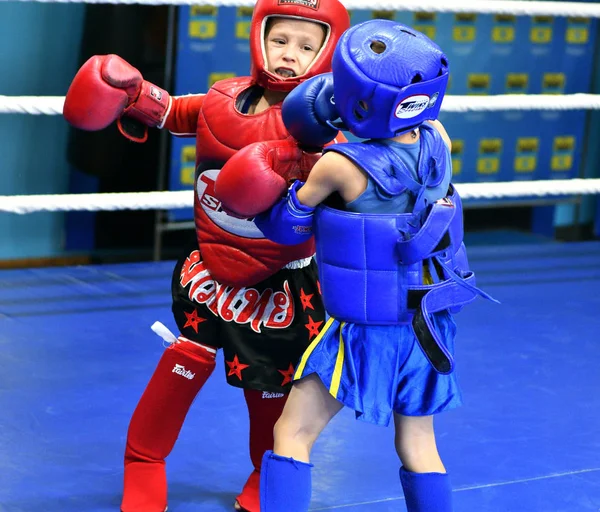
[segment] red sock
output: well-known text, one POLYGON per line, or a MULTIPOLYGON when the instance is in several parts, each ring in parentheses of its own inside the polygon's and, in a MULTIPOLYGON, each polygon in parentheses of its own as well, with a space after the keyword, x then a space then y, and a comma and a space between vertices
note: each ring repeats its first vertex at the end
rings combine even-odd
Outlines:
POLYGON ((250 475, 241 493, 236 499, 240 506, 247 512, 260 512, 259 494, 260 480, 260 470, 262 458, 265 451, 273 449, 273 428, 280 416, 288 396, 285 394, 245 389, 244 394, 249 412, 250 424, 250 437, 249 444, 251 460, 255 469, 250 475))
POLYGON ((167 487, 165 467, 165 459, 170 453, 176 441, 188 411, 196 396, 215 368, 215 353, 198 344, 185 340, 172 344, 164 353, 134 412, 129 426, 125 456, 124 492, 121 507, 121 512, 163 512, 167 506, 167 487))

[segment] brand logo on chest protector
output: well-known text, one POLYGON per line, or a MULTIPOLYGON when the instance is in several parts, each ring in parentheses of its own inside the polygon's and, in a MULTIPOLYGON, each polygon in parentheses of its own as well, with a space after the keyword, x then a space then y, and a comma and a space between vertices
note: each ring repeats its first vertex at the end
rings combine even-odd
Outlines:
POLYGON ((395 115, 398 118, 403 119, 407 119, 415 117, 422 113, 426 109, 429 107, 430 99, 428 95, 414 95, 402 100, 396 108, 395 115))
POLYGON ((174 369, 173 367, 172 373, 175 373, 184 377, 189 380, 191 380, 195 377, 194 373, 188 370, 186 370, 184 366, 179 364, 175 364, 174 369))
POLYGON ((231 216, 226 213, 221 206, 221 202, 215 197, 215 182, 221 169, 211 169, 205 171, 198 176, 196 184, 196 192, 198 201, 201 207, 210 219, 218 226, 225 231, 242 237, 255 239, 264 238, 263 234, 256 226, 252 220, 240 219, 231 216))

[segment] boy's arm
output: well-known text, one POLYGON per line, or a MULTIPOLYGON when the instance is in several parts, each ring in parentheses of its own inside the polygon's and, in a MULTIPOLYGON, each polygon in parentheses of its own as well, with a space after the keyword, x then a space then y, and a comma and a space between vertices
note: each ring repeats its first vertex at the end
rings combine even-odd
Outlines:
POLYGON ((199 114, 202 108, 205 96, 204 94, 196 94, 177 97, 172 97, 169 109, 160 127, 166 129, 174 135, 181 137, 192 137, 196 136, 197 125, 199 114))
POLYGON ((338 191, 339 184, 338 179, 335 175, 335 166, 338 154, 330 152, 322 156, 312 169, 305 184, 297 190, 297 197, 301 204, 308 207, 315 207, 326 199, 331 194, 338 191))
POLYGON ((314 208, 333 193, 338 192, 346 202, 357 197, 366 187, 367 180, 363 173, 349 160, 336 152, 328 152, 313 166, 306 183, 296 182, 290 187, 288 194, 267 211, 257 216, 254 221, 257 226, 267 238, 284 245, 294 245, 307 241, 312 235, 312 227, 314 208))
POLYGON ((428 120, 430 121, 426 121, 431 125, 439 132, 447 146, 450 151, 452 148, 452 143, 450 138, 447 132, 442 124, 439 120, 428 120))
POLYGON ((331 151, 324 154, 312 169, 306 182, 298 191, 297 196, 299 201, 304 205, 310 207, 315 207, 336 191, 347 202, 354 200, 364 191, 367 185, 367 179, 363 172, 348 159, 340 153, 331 151))

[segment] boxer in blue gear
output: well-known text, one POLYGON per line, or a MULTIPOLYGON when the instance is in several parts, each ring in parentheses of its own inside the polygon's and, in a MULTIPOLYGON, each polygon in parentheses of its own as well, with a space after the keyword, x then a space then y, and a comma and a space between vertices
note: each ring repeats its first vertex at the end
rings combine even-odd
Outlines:
MULTIPOLYGON (((372 20, 349 29, 340 40, 333 57, 333 88, 336 109, 343 126, 366 142, 334 145, 326 149, 304 185, 297 183, 290 188, 288 196, 254 220, 267 237, 288 244, 300 243, 315 231, 320 280, 328 321, 304 354, 295 372, 293 389, 275 429, 274 450, 264 455, 261 476, 261 512, 303 512, 309 509, 311 486, 310 451, 319 434, 344 405, 353 409, 358 419, 387 426, 393 416, 395 425, 395 447, 401 462, 400 478, 409 512, 452 512, 452 493, 449 478, 437 450, 432 416, 461 405, 461 395, 454 369, 453 351, 456 328, 452 315, 480 295, 490 298, 475 287, 474 274, 469 270, 464 247, 461 200, 451 183, 451 141, 437 118, 448 80, 448 60, 439 47, 420 32, 392 21, 372 20), (321 203, 337 192, 345 208, 334 208, 321 203)), ((309 106, 312 110, 316 91, 307 83, 309 106)), ((310 133, 312 121, 323 122, 320 114, 306 124, 310 133)), ((290 100, 300 102, 301 88, 290 100)))

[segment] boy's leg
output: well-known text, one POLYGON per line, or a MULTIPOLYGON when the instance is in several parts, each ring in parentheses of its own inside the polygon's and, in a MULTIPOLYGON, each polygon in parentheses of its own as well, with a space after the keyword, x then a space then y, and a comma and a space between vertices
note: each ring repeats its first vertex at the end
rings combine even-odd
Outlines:
POLYGON ((245 389, 244 394, 249 414, 249 451, 254 470, 250 475, 241 493, 236 497, 236 509, 248 512, 260 512, 259 498, 260 478, 260 471, 262 459, 265 452, 273 449, 273 429, 282 412, 287 398, 287 394, 266 392, 255 390, 245 389))
POLYGON ((165 459, 170 453, 176 441, 188 411, 196 396, 215 368, 215 350, 180 337, 178 341, 174 343, 165 351, 134 412, 129 427, 125 455, 124 490, 121 508, 122 512, 163 512, 167 506, 167 485, 165 469, 165 459))
POLYGON ((257 290, 272 290, 274 295, 284 300, 281 304, 287 304, 275 318, 271 312, 264 313, 263 326, 258 330, 233 322, 223 323, 220 331, 226 363, 239 360, 243 369, 238 373, 228 370, 228 381, 231 385, 243 387, 250 418, 250 457, 255 468, 237 499, 236 508, 251 512, 259 512, 259 496, 261 463, 265 451, 274 449, 273 440, 273 428, 280 416, 290 390, 295 368, 316 334, 310 326, 319 326, 325 321, 325 312, 320 297, 316 265, 312 262, 299 268, 282 270, 261 283, 257 290), (273 324, 274 320, 285 328, 280 328, 273 324))
POLYGON ((327 424, 342 409, 342 404, 331 396, 317 375, 313 374, 294 383, 293 387, 281 417, 275 427, 274 452, 267 451, 262 460, 260 490, 261 512, 304 512, 308 510, 311 494, 311 466, 309 462, 310 452, 315 441, 327 424))
POLYGON ((170 454, 192 402, 215 368, 215 358, 219 338, 217 324, 205 306, 194 301, 191 291, 195 273, 201 271, 199 252, 195 248, 191 251, 185 251, 174 268, 171 285, 173 303, 172 310, 175 321, 182 335, 164 353, 133 414, 128 431, 125 461, 124 493, 121 508, 122 512, 161 512, 167 507, 167 485, 164 459, 170 454), (187 288, 183 286, 184 277, 187 288))
POLYGON ((408 512, 452 512, 452 492, 450 480, 447 473, 416 473, 408 471, 403 467, 400 468, 400 478, 404 493, 408 512))
POLYGON ((406 501, 408 512, 452 512, 452 491, 449 477, 439 456, 435 440, 433 425, 433 416, 406 416, 395 414, 395 443, 397 452, 403 465, 400 470, 400 478, 406 501))

